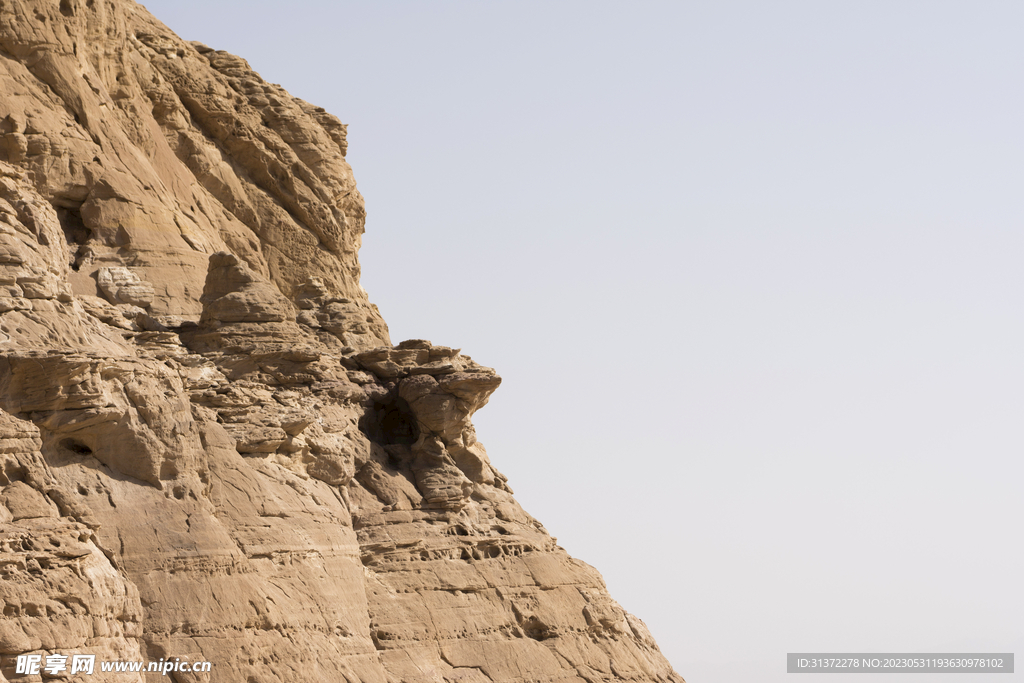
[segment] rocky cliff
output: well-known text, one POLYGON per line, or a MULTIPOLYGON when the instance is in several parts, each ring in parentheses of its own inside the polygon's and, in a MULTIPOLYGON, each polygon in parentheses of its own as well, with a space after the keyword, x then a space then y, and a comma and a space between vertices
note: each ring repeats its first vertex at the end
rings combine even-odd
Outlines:
MULTIPOLYGON (((127 0, 0 0, 0 605, 0 680, 42 680, 16 671, 17 654, 96 654, 98 660, 212 661, 210 673, 170 673, 178 683, 303 681, 679 681, 643 624, 611 600, 597 571, 565 554, 539 523, 522 510, 478 439, 470 420, 501 382, 495 372, 456 350, 416 339, 392 345, 386 325, 359 284, 358 252, 366 212, 346 158, 346 128, 334 116, 265 82, 241 58, 178 38, 141 7, 127 0)), ((157 675, 103 672, 69 680, 165 681, 157 675)))

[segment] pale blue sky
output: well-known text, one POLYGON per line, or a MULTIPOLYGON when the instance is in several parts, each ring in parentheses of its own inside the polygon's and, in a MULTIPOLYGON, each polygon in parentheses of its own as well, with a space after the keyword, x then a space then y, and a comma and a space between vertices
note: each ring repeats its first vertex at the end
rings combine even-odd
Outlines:
POLYGON ((599 568, 619 602, 646 621, 674 666, 689 682, 784 681, 786 651, 1024 651, 1022 432, 1024 405, 1024 163, 1024 6, 1016 2, 311 2, 158 0, 146 6, 182 36, 242 55, 263 76, 349 123, 350 157, 368 208, 362 282, 392 328, 393 339, 422 338, 457 347, 500 372, 506 381, 477 419, 478 433, 524 505, 575 555, 599 568))

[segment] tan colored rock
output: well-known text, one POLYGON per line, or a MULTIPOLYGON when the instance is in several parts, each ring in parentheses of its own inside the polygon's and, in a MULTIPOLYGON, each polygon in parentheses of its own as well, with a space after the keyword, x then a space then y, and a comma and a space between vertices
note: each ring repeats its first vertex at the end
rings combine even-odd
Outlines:
MULTIPOLYGON (((610 599, 597 571, 567 555, 537 521, 522 510, 478 439, 471 419, 501 383, 497 374, 454 349, 415 339, 393 346, 382 318, 359 284, 358 252, 366 212, 347 161, 346 128, 335 117, 262 80, 240 57, 181 40, 131 0, 12 0, 0 3, 0 467, 0 675, 12 679, 15 655, 94 653, 102 660, 179 658, 214 662, 210 675, 174 677, 184 681, 316 682, 679 681, 644 626, 610 599)), ((97 673, 90 680, 140 681, 142 676, 97 673)))
POLYGON ((5 487, 0 492, 0 504, 4 505, 11 514, 12 521, 51 517, 58 517, 56 506, 40 492, 21 481, 15 481, 5 487))
POLYGON ((130 269, 122 267, 104 267, 99 270, 97 282, 101 290, 109 301, 116 304, 120 303, 143 307, 149 306, 153 301, 155 294, 154 288, 151 284, 144 282, 130 269))
MULTIPOLYGON (((25 653, 46 654, 96 654, 101 660, 139 659, 142 607, 135 586, 120 573, 97 542, 93 528, 63 513, 53 499, 70 498, 70 494, 53 480, 39 452, 41 441, 38 429, 31 424, 0 410, 0 457, 4 457, 3 478, 6 482, 0 495, 0 601, 4 606, 0 626, 0 671, 9 680, 27 680, 14 672, 16 655, 25 653)), ((92 680, 141 682, 143 678, 97 672, 92 680)))
POLYGON ((261 323, 285 321, 293 316, 292 306, 278 290, 269 282, 260 278, 237 257, 227 252, 217 252, 210 259, 206 283, 201 301, 204 305, 201 320, 204 324, 215 325, 222 323, 249 322, 261 323))

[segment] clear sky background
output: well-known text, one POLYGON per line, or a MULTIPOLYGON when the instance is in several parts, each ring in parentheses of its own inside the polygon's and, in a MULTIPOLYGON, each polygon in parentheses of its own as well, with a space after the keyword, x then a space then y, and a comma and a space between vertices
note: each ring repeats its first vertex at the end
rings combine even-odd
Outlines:
MULTIPOLYGON (((479 436, 523 503, 572 554, 599 568, 617 600, 648 624, 667 657, 689 682, 784 682, 786 652, 1024 652, 1024 462, 1024 3, 871 0, 747 2, 460 1, 152 0, 146 6, 181 36, 241 55, 264 77, 349 123, 350 157, 369 212, 362 256, 364 285, 390 325, 393 341, 419 337, 457 347, 500 372, 505 382, 476 420, 479 436)), ((835 681, 835 676, 801 676, 800 682, 835 681)), ((992 676, 949 676, 958 683, 992 676)))

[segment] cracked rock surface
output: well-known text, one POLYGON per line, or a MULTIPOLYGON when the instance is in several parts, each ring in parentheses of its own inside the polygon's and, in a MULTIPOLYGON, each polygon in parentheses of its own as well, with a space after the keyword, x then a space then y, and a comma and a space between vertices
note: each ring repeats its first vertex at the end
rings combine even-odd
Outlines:
MULTIPOLYGON (((478 439, 471 420, 501 383, 497 374, 455 349, 416 339, 393 345, 384 321, 359 284, 359 249, 365 213, 346 155, 346 128, 335 117, 264 81, 239 57, 178 38, 140 6, 127 0, 1 0, 0 5, 0 606, 0 680, 43 680, 14 672, 17 654, 96 654, 99 660, 189 659, 213 662, 209 674, 170 674, 179 683, 356 682, 680 681, 642 622, 613 602, 596 570, 568 556, 538 521, 524 512, 478 439)), ((89 681, 147 681, 146 675, 96 671, 89 681)))

